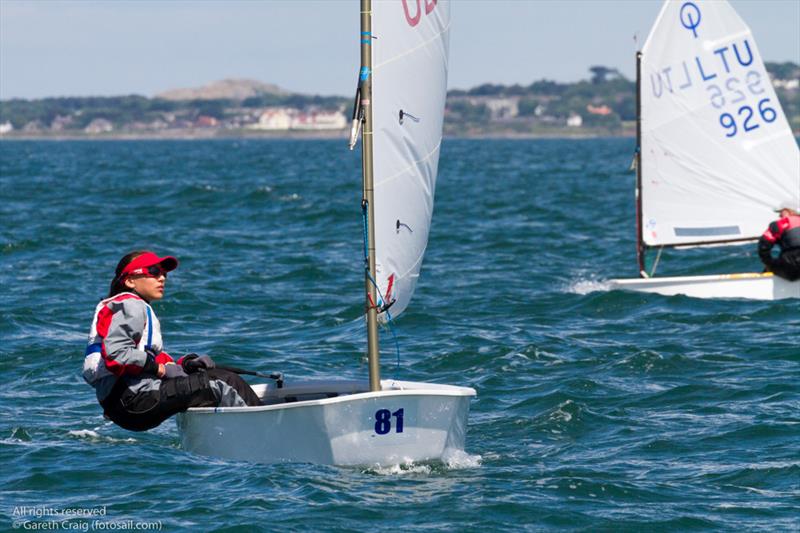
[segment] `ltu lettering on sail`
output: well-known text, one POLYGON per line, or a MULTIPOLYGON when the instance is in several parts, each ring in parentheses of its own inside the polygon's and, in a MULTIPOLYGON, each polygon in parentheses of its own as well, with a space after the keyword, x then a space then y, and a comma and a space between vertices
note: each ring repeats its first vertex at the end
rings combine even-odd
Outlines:
MULTIPOLYGON (((734 53, 739 64, 744 67, 751 65, 753 61, 753 55, 748 41, 745 39, 743 42, 745 48, 747 52, 747 61, 745 62, 742 57, 738 48, 735 43, 732 45, 734 53)), ((725 72, 729 73, 730 71, 725 54, 729 49, 728 45, 714 50, 714 54, 719 55, 725 68, 725 72)))
MULTIPOLYGON (((703 81, 709 81, 717 77, 717 73, 721 72, 720 65, 726 74, 731 72, 731 66, 726 55, 729 50, 729 46, 725 46, 712 51, 716 58, 707 58, 703 62, 700 56, 696 56, 695 59, 700 74, 703 81)), ((733 53, 739 66, 744 67, 748 67, 753 63, 754 57, 748 41, 745 38, 741 52, 739 47, 736 43, 732 43, 733 53), (742 55, 746 49, 746 56, 742 55)), ((732 67, 737 68, 735 62, 732 67)))
POLYGON ((753 64, 754 58, 751 47, 746 38, 740 43, 735 43, 715 49, 711 55, 703 56, 695 56, 694 61, 682 61, 679 67, 675 69, 675 73, 673 76, 673 68, 669 66, 650 74, 651 85, 654 97, 659 98, 666 92, 673 93, 675 89, 684 90, 692 86, 695 79, 705 83, 715 79, 720 74, 728 74, 738 68, 745 68, 753 64))

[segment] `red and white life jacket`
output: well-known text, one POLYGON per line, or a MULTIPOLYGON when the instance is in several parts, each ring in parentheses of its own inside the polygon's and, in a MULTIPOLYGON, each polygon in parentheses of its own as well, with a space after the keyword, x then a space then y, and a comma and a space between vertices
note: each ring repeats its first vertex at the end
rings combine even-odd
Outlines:
POLYGON ((141 371, 141 367, 110 359, 105 349, 104 340, 108 333, 114 313, 111 305, 129 299, 135 299, 141 301, 146 310, 146 319, 144 329, 136 347, 140 351, 152 351, 157 354, 156 363, 163 363, 172 362, 172 358, 162 351, 163 345, 159 320, 149 304, 136 294, 125 292, 100 301, 96 307, 90 330, 83 368, 83 377, 90 385, 94 385, 101 380, 112 375, 120 376, 124 374, 137 374, 141 371))

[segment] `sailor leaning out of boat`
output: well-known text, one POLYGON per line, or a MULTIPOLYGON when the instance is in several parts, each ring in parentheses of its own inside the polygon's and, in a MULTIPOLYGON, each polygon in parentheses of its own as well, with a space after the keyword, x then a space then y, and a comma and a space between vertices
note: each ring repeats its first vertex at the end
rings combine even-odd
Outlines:
POLYGON ((168 273, 178 267, 178 260, 171 256, 160 257, 151 251, 139 250, 125 255, 118 263, 108 296, 97 304, 91 326, 83 373, 84 379, 95 388, 97 398, 107 417, 123 428, 134 431, 143 431, 154 428, 171 416, 192 407, 259 406, 259 398, 246 382, 235 373, 216 368, 212 359, 206 355, 187 354, 176 362, 163 349, 160 323, 150 303, 163 297, 168 273))
POLYGON ((772 272, 776 275, 791 281, 800 279, 800 216, 797 211, 788 207, 785 207, 779 210, 779 219, 771 223, 759 240, 758 247, 759 255, 767 270, 772 272), (780 253, 777 259, 772 256, 772 248, 777 244, 780 248, 780 253))

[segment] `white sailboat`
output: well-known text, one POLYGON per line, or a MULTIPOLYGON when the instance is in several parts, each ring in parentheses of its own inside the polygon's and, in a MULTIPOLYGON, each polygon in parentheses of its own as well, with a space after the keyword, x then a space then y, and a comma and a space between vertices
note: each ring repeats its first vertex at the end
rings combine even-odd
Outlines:
POLYGON ((362 129, 363 212, 365 220, 365 274, 370 381, 322 381, 254 386, 264 406, 233 408, 192 408, 176 417, 183 447, 193 453, 265 463, 290 462, 347 465, 392 465, 412 461, 447 460, 449 455, 463 453, 470 399, 476 390, 466 387, 380 379, 378 344, 378 316, 398 315, 407 305, 413 293, 426 245, 432 210, 445 103, 450 14, 450 0, 415 2, 375 2, 361 0, 361 67, 351 139, 351 150, 362 129))
POLYGON ((800 281, 790 282, 768 273, 741 273, 699 276, 653 277, 662 249, 744 244, 754 242, 777 216, 775 210, 781 207, 800 208, 800 151, 772 86, 749 27, 725 0, 666 0, 642 50, 637 55, 637 120, 636 185, 639 279, 611 279, 612 288, 707 298, 736 298, 763 299, 800 298, 800 281), (645 265, 646 251, 656 249, 658 254, 649 274, 645 265))

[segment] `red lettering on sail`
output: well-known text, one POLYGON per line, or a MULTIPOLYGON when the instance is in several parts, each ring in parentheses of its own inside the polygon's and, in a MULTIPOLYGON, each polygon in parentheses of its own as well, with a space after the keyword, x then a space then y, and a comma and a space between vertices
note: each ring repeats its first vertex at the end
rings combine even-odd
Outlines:
POLYGON ((412 27, 416 26, 419 22, 421 17, 421 11, 420 0, 416 0, 416 13, 413 17, 410 15, 407 0, 402 0, 402 2, 406 19, 409 25, 412 27))
MULTIPOLYGON (((402 0, 403 7, 405 16, 408 23, 411 27, 415 27, 420 21, 422 13, 421 4, 421 0, 410 0, 416 5, 415 14, 412 16, 409 11, 408 0, 402 0)), ((435 8, 439 0, 424 0, 425 4, 425 15, 430 14, 435 8)))

